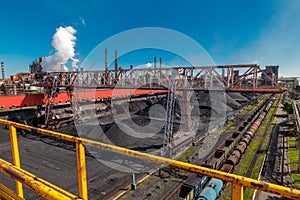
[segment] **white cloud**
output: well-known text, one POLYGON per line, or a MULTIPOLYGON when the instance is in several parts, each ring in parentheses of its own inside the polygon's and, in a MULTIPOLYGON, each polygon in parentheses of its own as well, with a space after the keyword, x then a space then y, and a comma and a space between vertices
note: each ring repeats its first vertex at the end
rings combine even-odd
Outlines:
POLYGON ((78 68, 77 64, 79 60, 75 58, 75 53, 76 37, 75 35, 77 31, 71 26, 66 26, 68 27, 60 27, 56 29, 56 33, 53 36, 51 45, 54 47, 55 51, 56 52, 52 55, 45 57, 43 62, 41 64, 43 68, 44 71, 54 71, 61 70, 61 69, 65 70, 69 69, 66 66, 67 62, 71 61, 72 67, 74 69, 78 68))

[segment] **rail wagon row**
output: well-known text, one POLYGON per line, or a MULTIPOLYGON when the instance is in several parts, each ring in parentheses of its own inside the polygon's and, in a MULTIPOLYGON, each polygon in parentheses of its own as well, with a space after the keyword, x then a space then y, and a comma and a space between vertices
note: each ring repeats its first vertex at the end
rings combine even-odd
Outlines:
POLYGON ((262 122, 265 118, 272 105, 274 102, 273 98, 265 107, 262 112, 250 127, 239 142, 235 147, 228 157, 225 162, 226 163, 233 166, 234 167, 239 161, 241 157, 250 143, 253 138, 254 138, 255 134, 259 128, 262 122))
POLYGON ((264 110, 268 107, 270 100, 268 99, 253 111, 251 115, 249 115, 248 119, 241 124, 238 129, 234 132, 217 147, 214 154, 210 157, 207 159, 206 163, 203 164, 203 166, 214 169, 219 169, 224 161, 229 155, 236 146, 240 146, 238 147, 242 150, 246 150, 245 144, 240 143, 241 139, 243 138, 247 145, 248 145, 252 137, 251 135, 247 136, 243 135, 244 130, 248 130, 252 128, 252 124, 256 122, 257 121, 256 119, 253 123, 253 119, 259 118, 261 116, 260 112, 263 112, 262 109, 264 110))
MULTIPOLYGON (((258 129, 271 107, 273 103, 275 98, 273 97, 267 100, 251 114, 247 120, 238 128, 238 131, 232 133, 232 135, 223 142, 215 151, 213 158, 203 166, 215 169, 226 172, 231 172, 236 165, 247 148, 258 129), (247 130, 244 134, 242 133, 245 128, 247 130)), ((180 197, 185 200, 190 200, 194 199, 201 200, 213 200, 217 198, 224 184, 221 180, 213 178, 209 181, 209 177, 194 174, 181 186, 180 197), (200 194, 198 193, 202 190, 200 194)))

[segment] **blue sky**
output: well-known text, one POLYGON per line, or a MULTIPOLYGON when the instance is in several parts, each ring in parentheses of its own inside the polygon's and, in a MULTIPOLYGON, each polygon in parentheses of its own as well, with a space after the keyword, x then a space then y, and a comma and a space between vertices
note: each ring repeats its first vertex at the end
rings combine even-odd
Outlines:
MULTIPOLYGON (((294 0, 279 0, 275 1, 267 0, 261 1, 257 0, 247 1, 230 0, 192 1, 165 1, 161 0, 141 1, 132 0, 106 1, 102 0, 88 1, 71 0, 17 1, 1 1, 0 40, 0 61, 5 62, 7 75, 23 71, 28 71, 29 64, 36 58, 54 53, 51 44, 53 34, 59 26, 73 26, 77 31, 76 35, 77 39, 76 50, 77 56, 81 61, 101 42, 114 35, 126 30, 143 27, 161 27, 171 29, 183 33, 197 41, 209 54, 216 64, 220 65, 227 64, 250 63, 256 62, 263 67, 267 65, 280 65, 280 75, 291 76, 300 76, 299 62, 300 58, 300 1, 294 0)), ((134 65, 151 62, 154 56, 146 50, 144 56, 139 56, 134 65)), ((174 59, 168 54, 163 53, 157 57, 163 57, 164 63, 174 59)), ((120 65, 127 65, 130 61, 121 58, 120 65)), ((109 49, 109 53, 113 58, 113 50, 109 49)))

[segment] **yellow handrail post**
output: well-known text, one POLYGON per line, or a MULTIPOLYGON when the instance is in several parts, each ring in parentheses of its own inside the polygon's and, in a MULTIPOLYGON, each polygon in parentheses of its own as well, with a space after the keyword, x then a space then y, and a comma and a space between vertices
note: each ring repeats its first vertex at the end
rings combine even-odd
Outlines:
POLYGON ((9 200, 7 199, 16 200, 24 200, 24 199, 18 196, 17 195, 16 193, 2 184, 0 182, 0 200, 2 196, 3 198, 9 200))
MULTIPOLYGON (((9 126, 10 134, 10 138, 12 154, 13 161, 14 165, 18 168, 20 168, 20 160, 18 144, 16 128, 14 126, 10 125, 9 126)), ((23 190, 22 185, 22 183, 16 180, 16 192, 19 197, 24 198, 23 190)))
POLYGON ((86 169, 85 150, 85 149, 81 141, 77 141, 76 144, 76 158, 77 164, 78 182, 79 196, 83 199, 87 200, 88 198, 87 186, 86 169))
POLYGON ((238 184, 236 183, 232 183, 232 200, 243 200, 243 185, 238 184))
MULTIPOLYGON (((15 180, 17 179, 25 185, 25 186, 46 199, 53 200, 82 200, 82 198, 77 197, 77 196, 58 187, 32 174, 31 173, 19 168, 8 162, 0 158, 0 172, 7 175, 8 176, 15 180)), ((11 195, 15 200, 20 200, 25 198, 17 197, 19 198, 14 198, 14 195, 11 195)), ((10 191, 4 188, 5 192, 8 194, 10 194, 10 191)), ((2 189, 3 191, 3 186, 2 189)))

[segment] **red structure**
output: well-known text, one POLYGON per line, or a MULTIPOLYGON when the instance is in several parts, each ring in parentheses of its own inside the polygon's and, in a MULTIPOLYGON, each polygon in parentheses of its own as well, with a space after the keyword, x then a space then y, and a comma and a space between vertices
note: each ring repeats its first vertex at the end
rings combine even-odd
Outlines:
MULTIPOLYGON (((119 98, 133 96, 143 95, 157 93, 167 93, 167 90, 160 90, 128 89, 113 89, 115 90, 107 89, 102 90, 90 91, 85 91, 77 92, 77 101, 94 101, 114 98, 112 97, 119 98)), ((49 99, 45 98, 44 94, 26 94, 22 95, 0 96, 0 109, 5 110, 16 108, 20 108, 38 106, 42 106, 48 103, 49 99)), ((69 96, 67 92, 58 93, 53 102, 54 104, 67 103, 71 102, 69 96)))
POLYGON ((14 108, 18 108, 36 106, 41 106, 44 104, 43 99, 44 99, 44 95, 42 94, 31 94, 27 95, 20 95, 4 96, 0 96, 0 109, 2 110, 6 110, 14 108))

